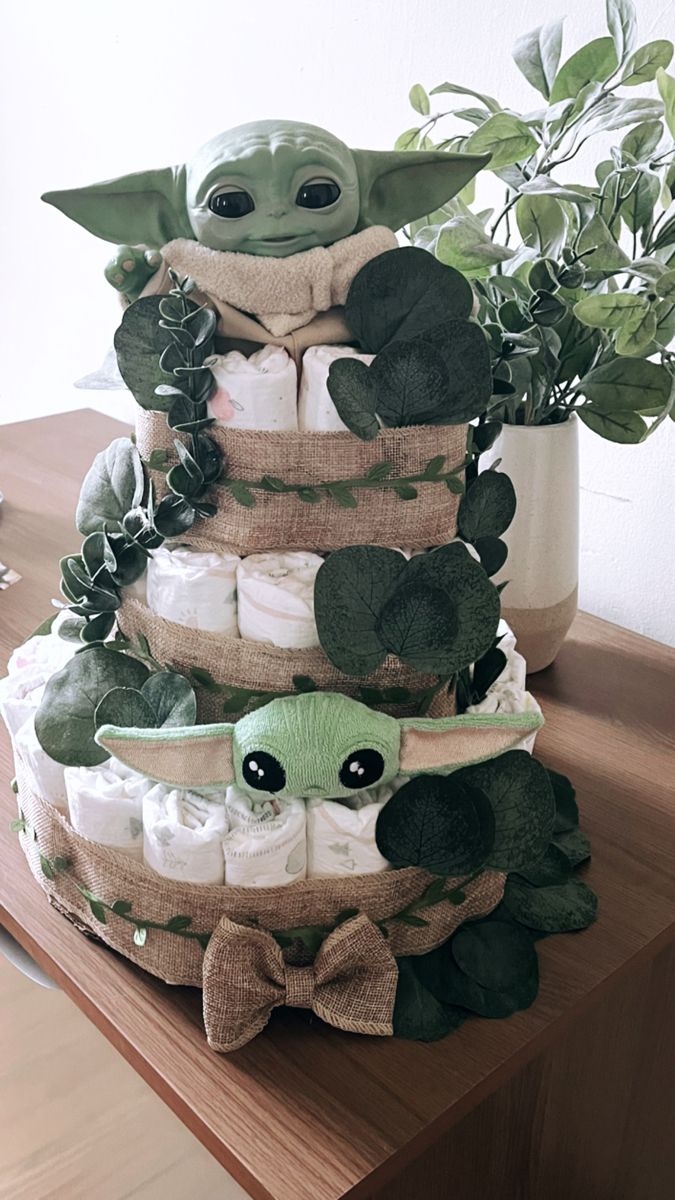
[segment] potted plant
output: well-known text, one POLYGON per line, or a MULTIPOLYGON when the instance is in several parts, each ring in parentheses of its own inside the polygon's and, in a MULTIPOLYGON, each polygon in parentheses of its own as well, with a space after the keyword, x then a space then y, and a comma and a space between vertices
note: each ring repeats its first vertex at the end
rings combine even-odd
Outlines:
POLYGON ((509 579, 505 612, 534 671, 552 662, 575 614, 578 567, 578 419, 600 436, 619 443, 642 443, 674 411, 675 325, 675 78, 665 72, 673 55, 673 44, 662 39, 638 46, 635 11, 629 0, 606 0, 608 35, 589 41, 561 64, 562 20, 549 23, 517 39, 512 53, 516 64, 543 99, 537 110, 522 114, 479 91, 446 81, 428 92, 416 84, 409 99, 423 121, 399 137, 397 147, 431 147, 492 153, 488 168, 505 185, 501 208, 476 211, 473 183, 441 209, 409 227, 408 238, 471 279, 492 354, 493 392, 484 420, 503 422, 493 453, 514 481, 518 497, 517 515, 505 538, 509 545, 508 569, 496 578, 509 579), (617 143, 596 162, 595 177, 577 182, 577 154, 597 133, 613 133, 617 143), (471 103, 432 113, 429 95, 471 97, 471 103), (641 96, 635 89, 654 80, 659 95, 641 96), (462 126, 438 140, 450 120, 462 126))

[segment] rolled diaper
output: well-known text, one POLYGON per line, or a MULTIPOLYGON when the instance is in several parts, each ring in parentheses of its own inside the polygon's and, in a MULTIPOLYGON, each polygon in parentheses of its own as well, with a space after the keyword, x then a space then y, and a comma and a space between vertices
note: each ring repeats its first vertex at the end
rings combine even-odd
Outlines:
POLYGON ((306 877, 307 864, 305 803, 300 798, 274 801, 279 808, 278 815, 245 822, 231 831, 224 840, 225 882, 229 886, 260 887, 282 886, 306 877))
POLYGON ((186 546, 177 546, 171 550, 163 546, 153 552, 147 570, 147 603, 151 610, 160 616, 191 628, 225 634, 231 637, 238 637, 237 614, 236 573, 240 558, 231 554, 198 551, 186 546))
POLYGON ((319 646, 319 641, 314 615, 314 586, 316 575, 324 560, 317 554, 300 552, 278 553, 271 552, 266 554, 255 554, 242 559, 237 569, 237 586, 239 630, 242 638, 270 643, 283 648, 306 648, 319 646))
POLYGON ((390 798, 391 790, 385 799, 353 807, 332 800, 310 799, 307 805, 307 825, 308 877, 327 877, 364 874, 382 871, 388 868, 389 864, 379 852, 375 839, 375 828, 378 816, 386 800, 390 798))
POLYGON ((216 420, 217 425, 229 428, 290 431, 297 430, 297 375, 295 363, 283 347, 267 345, 247 358, 238 351, 206 359, 206 365, 210 367, 218 386, 208 402, 208 415, 216 420))
POLYGON ((141 861, 143 854, 142 821, 143 799, 152 784, 148 779, 127 767, 116 759, 111 758, 102 764, 92 767, 66 767, 64 774, 71 824, 76 831, 90 840, 112 848, 141 861))
POLYGON ((233 784, 226 789, 225 806, 230 830, 246 827, 277 817, 281 811, 281 802, 272 795, 261 794, 255 798, 233 784))
POLYGON ((69 610, 65 609, 57 613, 49 633, 44 635, 33 635, 13 650, 8 662, 7 669, 8 675, 14 675, 28 667, 43 670, 45 682, 50 675, 59 671, 74 655, 78 648, 78 643, 62 638, 57 631, 64 620, 73 619, 69 610))
POLYGON ((15 669, 12 673, 0 680, 0 715, 3 719, 13 744, 20 730, 27 720, 34 716, 43 694, 45 685, 53 671, 37 663, 15 669))
POLYGON ((369 366, 375 355, 360 354, 350 346, 330 345, 316 345, 308 348, 303 355, 298 400, 298 428, 303 431, 326 431, 337 432, 347 430, 347 426, 343 423, 328 390, 327 383, 328 374, 331 363, 340 358, 347 357, 357 358, 369 366))
POLYGON ((175 789, 169 790, 158 783, 144 795, 142 810, 143 820, 143 856, 145 863, 159 874, 169 879, 198 884, 223 884, 224 870, 222 843, 228 829, 227 817, 224 805, 187 791, 175 789))
POLYGON ((64 813, 68 814, 68 802, 64 775, 65 767, 53 759, 44 751, 37 738, 34 726, 34 711, 23 724, 16 735, 14 743, 15 750, 27 770, 34 792, 64 813))

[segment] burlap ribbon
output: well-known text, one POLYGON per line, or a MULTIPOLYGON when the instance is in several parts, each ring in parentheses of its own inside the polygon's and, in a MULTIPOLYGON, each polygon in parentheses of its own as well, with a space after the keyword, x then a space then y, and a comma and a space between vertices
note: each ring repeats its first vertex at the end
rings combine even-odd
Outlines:
POLYGON ((309 1008, 325 1022, 344 1031, 383 1036, 393 1035, 392 1019, 398 973, 396 963, 383 935, 365 914, 361 913, 341 924, 325 938, 311 966, 293 966, 286 963, 273 936, 263 930, 242 926, 223 916, 208 944, 203 966, 203 1014, 209 1044, 214 1050, 225 1052, 237 1050, 263 1030, 276 1006, 309 1008))

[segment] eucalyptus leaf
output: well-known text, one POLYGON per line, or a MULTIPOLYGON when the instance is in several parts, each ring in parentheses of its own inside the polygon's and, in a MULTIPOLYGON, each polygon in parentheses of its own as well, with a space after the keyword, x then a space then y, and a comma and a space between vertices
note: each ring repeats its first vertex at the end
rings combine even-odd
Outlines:
POLYGON ((467 784, 484 792, 489 798, 495 818, 495 840, 487 860, 488 865, 498 870, 515 871, 542 857, 551 839, 555 813, 555 803, 552 788, 545 768, 524 750, 511 750, 487 762, 460 769, 448 778, 460 784, 467 784))
POLYGON ((426 586, 446 592, 447 620, 451 620, 455 631, 452 642, 446 645, 442 655, 438 655, 438 672, 444 674, 454 674, 481 657, 492 645, 499 619, 499 595, 480 564, 476 562, 460 542, 454 542, 426 554, 414 557, 407 565, 402 581, 406 584, 425 582, 426 586))
POLYGON ((513 988, 537 971, 537 956, 532 937, 523 929, 518 926, 495 920, 486 920, 469 924, 459 929, 449 943, 450 952, 460 970, 474 982, 489 990, 500 992, 513 988))
POLYGON ((197 716, 196 697, 193 689, 187 679, 179 673, 170 671, 161 671, 150 675, 141 688, 141 695, 150 706, 155 716, 155 723, 157 727, 180 726, 187 726, 195 724, 197 716))
POLYGON ((462 1024, 468 1014, 455 1006, 442 1003, 424 986, 418 976, 419 957, 397 958, 398 977, 392 1022, 395 1037, 425 1042, 432 1042, 444 1037, 462 1024))
POLYGON ((159 359, 172 344, 168 330, 160 325, 161 314, 160 305, 165 298, 158 296, 142 297, 126 308, 122 321, 114 336, 114 344, 120 374, 139 405, 145 409, 167 412, 172 404, 170 399, 156 393, 155 389, 162 384, 171 384, 174 376, 160 368, 159 359))
POLYGON ((492 387, 492 378, 489 346, 483 330, 476 322, 455 318, 438 325, 424 335, 424 340, 436 350, 444 362, 447 374, 447 384, 444 398, 433 423, 457 424, 470 421, 484 414, 489 403, 492 387))
POLYGON ((489 801, 481 791, 469 785, 460 785, 454 778, 428 775, 416 778, 403 786, 380 811, 376 827, 376 841, 381 854, 395 867, 414 866, 423 868, 434 874, 447 876, 468 874, 481 866, 490 850, 494 835, 494 819, 489 801))
POLYGON ((78 654, 48 680, 35 720, 35 731, 41 746, 50 757, 63 764, 91 766, 105 761, 110 755, 94 742, 96 708, 103 697, 114 688, 140 688, 149 674, 148 669, 143 663, 120 652, 95 645, 84 654, 78 654))
POLYGON ((152 728, 156 726, 155 714, 151 706, 138 689, 127 687, 115 687, 105 694, 96 707, 94 721, 97 729, 106 724, 115 725, 121 727, 152 728))
POLYGON ((551 769, 548 769, 549 781, 553 790, 555 805, 555 816, 553 830, 555 835, 577 829, 579 822, 579 812, 575 796, 575 790, 569 778, 551 769))
POLYGON ((499 538, 511 524, 516 510, 516 497, 514 488, 509 476, 502 472, 490 470, 481 472, 469 486, 460 504, 458 515, 458 526, 461 536, 467 541, 473 543, 480 539, 491 538, 499 538))
POLYGON ((376 390, 377 413, 386 427, 400 427, 437 422, 445 417, 449 385, 448 374, 443 359, 432 346, 421 341, 396 341, 383 349, 376 357, 368 371, 376 390))
POLYGON ((591 857, 591 846, 588 837, 577 828, 556 834, 554 838, 554 845, 564 853, 573 869, 575 869, 591 857))
POLYGON ((317 628, 322 648, 332 663, 347 675, 359 676, 371 673, 385 660, 386 651, 376 630, 380 613, 406 569, 405 559, 396 551, 374 546, 350 546, 332 553, 320 568, 316 576, 314 602, 317 628))
POLYGON ((517 873, 522 879, 537 887, 555 885, 563 883, 570 877, 572 868, 569 859, 562 849, 551 842, 542 856, 534 862, 520 868, 517 873))
POLYGON ((105 525, 114 526, 121 522, 129 510, 139 505, 143 495, 144 483, 143 467, 140 454, 129 438, 124 437, 116 439, 104 450, 97 454, 91 467, 84 478, 76 511, 76 522, 78 530, 84 535, 103 530, 105 525))
POLYGON ((593 922, 597 914, 597 896, 583 883, 573 878, 562 884, 544 887, 534 887, 524 882, 509 879, 506 884, 504 903, 510 914, 520 923, 529 928, 545 933, 568 932, 585 928, 593 922))
POLYGON ((346 300, 345 315, 348 326, 364 351, 377 353, 388 343, 397 339, 407 340, 420 336, 444 319, 469 316, 474 301, 470 285, 458 272, 444 266, 431 255, 417 247, 404 247, 385 252, 369 262, 359 271, 352 283, 346 300))
POLYGON ((176 495, 167 495, 161 500, 154 513, 154 527, 163 538, 171 538, 180 536, 191 527, 195 519, 195 511, 192 505, 180 496, 176 495))
POLYGON ((353 434, 365 441, 373 440, 379 432, 379 424, 375 415, 377 400, 377 391, 374 378, 369 368, 362 362, 352 357, 345 357, 335 360, 330 364, 327 381, 327 387, 340 418, 353 434))
POLYGON ((510 982, 497 989, 483 986, 458 966, 454 954, 455 937, 436 950, 420 957, 416 969, 420 982, 436 999, 439 1004, 456 1006, 487 1018, 503 1018, 530 1005, 536 997, 538 986, 538 963, 532 944, 532 937, 524 930, 520 931, 530 942, 529 952, 524 938, 504 932, 513 925, 492 918, 485 922, 497 926, 496 932, 482 950, 467 939, 465 944, 466 960, 474 965, 476 971, 491 979, 509 978, 510 982), (504 937, 502 949, 496 949, 496 958, 491 968, 488 961, 487 944, 494 948, 504 937))
POLYGON ((456 615, 448 604, 446 593, 436 588, 411 583, 397 588, 383 608, 376 625, 377 634, 387 651, 420 672, 443 674, 447 673, 446 654, 448 647, 452 648, 457 632, 456 615))

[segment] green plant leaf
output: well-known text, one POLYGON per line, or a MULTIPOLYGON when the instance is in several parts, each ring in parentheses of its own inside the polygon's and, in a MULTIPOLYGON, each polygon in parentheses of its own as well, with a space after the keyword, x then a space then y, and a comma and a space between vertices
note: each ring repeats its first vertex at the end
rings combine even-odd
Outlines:
POLYGON ((160 367, 160 358, 172 343, 168 330, 159 324, 161 318, 160 305, 164 299, 159 296, 149 296, 138 300, 127 308, 114 337, 114 346, 121 375, 139 405, 145 409, 168 412, 172 398, 156 394, 155 390, 158 386, 175 384, 174 376, 160 367))
MULTIPOLYGON (((437 423, 459 424, 483 415, 488 406, 492 389, 492 377, 489 346, 483 330, 476 322, 455 318, 442 323, 424 335, 424 342, 432 346, 442 358, 447 372, 447 386, 444 400, 439 410, 437 423)), ((449 487, 453 491, 453 482, 447 481, 449 487)))
POLYGON ((132 902, 123 899, 115 900, 111 906, 112 912, 117 915, 122 916, 128 915, 132 910, 132 902))
POLYGON ((83 482, 76 512, 77 529, 84 535, 103 530, 105 525, 113 526, 122 521, 127 512, 138 505, 142 499, 144 484, 143 468, 140 454, 129 438, 116 438, 105 450, 98 453, 83 482))
POLYGON ((573 870, 591 857, 591 846, 588 837, 577 828, 557 834, 554 838, 554 845, 563 852, 567 858, 573 870))
POLYGON ((522 879, 537 887, 556 885, 564 882, 569 878, 572 868, 568 858, 562 849, 551 842, 544 853, 544 855, 532 863, 520 868, 517 873, 522 879))
MULTIPOLYGON (((591 402, 596 412, 603 411, 608 413, 627 412, 636 412, 646 408, 663 408, 669 399, 672 382, 669 372, 662 366, 645 360, 617 358, 595 368, 581 380, 580 389, 591 402)), ((583 419, 588 406, 584 405, 578 410, 583 419)))
POLYGON ((330 554, 317 573, 314 599, 317 628, 322 648, 332 663, 347 675, 360 676, 371 673, 384 661, 386 651, 376 631, 377 622, 382 610, 406 568, 404 557, 395 551, 375 546, 350 546, 330 554))
POLYGON ((394 1037, 425 1042, 432 1042, 444 1037, 462 1024, 468 1014, 457 1007, 440 1002, 424 987, 417 974, 419 957, 397 959, 398 977, 393 1017, 394 1037))
POLYGON ((163 538, 171 538, 180 536, 184 533, 193 525, 196 515, 193 506, 181 497, 176 495, 167 495, 161 500, 154 513, 154 527, 163 538))
POLYGON ((487 276, 492 266, 513 257, 513 251, 490 238, 479 221, 472 215, 463 215, 449 218, 440 228, 435 244, 434 253, 440 262, 461 272, 467 276, 481 277, 487 276))
POLYGON ((649 309, 648 310, 634 315, 618 332, 616 340, 616 350, 619 355, 631 357, 640 357, 647 353, 656 334, 657 326, 657 317, 655 312, 649 309))
POLYGON ((566 61, 557 73, 550 95, 550 103, 554 104, 569 97, 576 97, 583 87, 594 81, 603 82, 617 69, 618 61, 614 44, 612 38, 604 37, 590 42, 582 47, 566 61))
POLYGON ((511 750, 487 762, 460 769, 448 778, 461 784, 465 783, 484 792, 489 798, 495 818, 495 839, 487 860, 488 865, 499 870, 514 871, 526 866, 543 855, 551 839, 555 812, 555 803, 552 788, 545 768, 525 751, 511 750))
POLYGON ((454 956, 454 942, 458 934, 436 950, 420 957, 416 969, 421 984, 442 1004, 452 1004, 487 1018, 502 1018, 529 1006, 535 998, 538 990, 538 965, 530 934, 509 922, 491 919, 465 927, 457 933, 495 925, 495 933, 483 937, 482 947, 474 941, 474 932, 470 933, 464 944, 464 958, 477 974, 492 981, 509 979, 509 985, 503 983, 500 989, 484 987, 459 967, 454 956), (490 965, 488 947, 494 951, 494 962, 490 965))
POLYGON ((30 637, 45 636, 52 632, 52 627, 58 615, 58 611, 56 611, 48 617, 42 622, 38 626, 31 634, 30 637))
POLYGON ((469 486, 460 504, 458 515, 458 526, 461 536, 470 543, 475 543, 478 539, 499 538, 508 528, 512 521, 516 510, 516 497, 514 488, 509 476, 502 472, 490 470, 481 472, 469 486))
POLYGON ((582 230, 577 243, 577 252, 582 258, 585 265, 594 270, 613 271, 618 270, 628 265, 629 261, 628 257, 616 241, 602 217, 596 213, 582 230))
POLYGON ((507 879, 504 900, 507 910, 518 922, 527 927, 545 933, 569 932, 586 928, 594 921, 597 914, 597 896, 583 883, 572 878, 563 884, 544 887, 534 887, 524 882, 507 879))
POLYGON ((501 538, 493 536, 477 537, 473 544, 480 558, 481 564, 486 573, 490 577, 496 574, 505 563, 508 555, 508 549, 505 543, 501 538))
POLYGON ((584 404, 575 410, 583 423, 594 432, 610 441, 623 444, 636 444, 642 441, 647 431, 647 426, 643 418, 635 412, 623 410, 612 411, 589 404, 584 404))
POLYGON ((516 219, 521 236, 525 244, 538 250, 541 255, 558 258, 564 244, 567 230, 567 220, 561 204, 555 197, 549 194, 530 194, 519 196, 515 206, 516 219))
POLYGON ((549 97, 559 64, 562 44, 563 21, 559 20, 539 27, 517 39, 513 47, 512 55, 516 64, 529 83, 545 97, 549 97))
POLYGON ((469 95, 479 100, 492 112, 500 112, 501 106, 497 100, 492 97, 462 86, 446 82, 437 86, 430 91, 429 95, 444 94, 452 94, 469 95))
POLYGON ((548 771, 549 781, 553 790, 555 805, 555 816, 553 830, 554 834, 567 832, 577 828, 579 823, 579 812, 575 796, 575 790, 569 778, 549 768, 548 771))
POLYGON ((150 706, 156 718, 155 723, 158 727, 187 726, 195 724, 197 716, 196 698, 193 689, 186 677, 174 671, 161 671, 151 675, 141 687, 141 694, 150 706))
POLYGON ((369 262, 359 271, 351 285, 345 307, 345 316, 348 326, 364 351, 377 353, 392 340, 407 340, 421 336, 445 319, 469 316, 473 303, 473 294, 469 284, 460 273, 442 265, 429 253, 416 247, 404 247, 385 252, 369 262))
MULTIPOLYGON (((664 107, 664 114, 666 123, 672 137, 675 138, 675 78, 667 74, 662 66, 655 73, 658 88, 664 107)), ((670 50, 672 56, 672 46, 669 42, 670 50)))
POLYGON ((494 819, 489 801, 481 791, 469 785, 459 785, 453 776, 448 777, 428 775, 418 777, 402 787, 381 810, 376 824, 376 842, 381 853, 394 867, 419 866, 439 876, 466 875, 481 866, 489 852, 494 835, 494 819))
POLYGON ((657 281, 655 285, 655 291, 657 296, 670 302, 675 304, 675 268, 665 272, 657 281))
POLYGON ((87 644, 100 641, 105 641, 112 631, 115 620, 114 613, 110 612, 103 612, 85 621, 81 627, 79 633, 80 641, 87 644))
POLYGON ((333 361, 330 365, 327 381, 327 387, 341 420, 352 432, 365 441, 373 440, 379 432, 379 425, 375 415, 376 407, 376 386, 370 368, 360 361, 351 357, 346 357, 333 361))
POLYGON ((458 930, 450 940, 449 947, 456 964, 465 975, 482 987, 491 991, 505 991, 517 986, 521 980, 536 972, 537 966, 536 950, 531 936, 518 926, 495 920, 487 920, 468 924, 458 930))
POLYGON ((397 341, 382 349, 368 370, 375 386, 377 412, 386 427, 400 427, 438 422, 446 417, 449 380, 443 359, 431 345, 421 341, 397 341))
POLYGON ((41 745, 48 755, 64 765, 78 765, 91 766, 105 761, 110 755, 93 740, 96 729, 95 716, 98 705, 105 695, 114 688, 140 688, 149 674, 148 669, 143 663, 120 652, 95 645, 85 653, 77 655, 48 680, 35 720, 35 731, 41 745))
POLYGON ((137 689, 128 687, 115 687, 105 694, 97 706, 95 712, 95 725, 97 729, 106 724, 122 727, 153 728, 157 725, 155 714, 150 704, 137 689))
POLYGON ((673 46, 670 41, 663 39, 658 39, 644 45, 636 50, 626 65, 620 81, 622 86, 637 86, 642 83, 651 81, 658 77, 660 70, 668 66, 673 56, 673 46))
POLYGON ((574 306, 574 315, 582 324, 591 327, 613 330, 619 330, 633 318, 649 312, 649 303, 644 295, 622 291, 603 295, 599 294, 586 296, 574 306))
POLYGON ((412 583, 396 588, 392 597, 385 603, 376 625, 378 637, 387 650, 418 671, 442 674, 447 673, 445 654, 448 647, 452 647, 457 632, 455 614, 449 606, 445 592, 435 588, 412 583))
POLYGON ((430 110, 430 105, 429 98, 424 88, 420 84, 416 84, 411 87, 409 94, 409 100, 412 107, 418 114, 425 116, 429 114, 430 110))
POLYGON ((527 125, 514 114, 499 112, 492 116, 471 135, 465 144, 465 151, 469 153, 488 153, 492 156, 487 168, 493 171, 529 157, 537 148, 538 143, 527 125))
POLYGON ((492 645, 499 619, 499 595, 480 564, 475 561, 461 542, 454 542, 422 555, 414 557, 408 564, 401 582, 405 584, 423 582, 430 588, 444 590, 446 597, 447 619, 452 621, 455 632, 452 642, 448 643, 442 656, 437 654, 438 673, 453 675, 481 657, 492 645))
POLYGON ((613 40, 618 64, 622 62, 634 51, 637 35, 637 26, 635 10, 632 0, 606 0, 606 7, 607 25, 613 40))
POLYGON ((659 197, 660 187, 660 180, 658 176, 647 172, 640 172, 635 186, 618 211, 631 232, 636 233, 650 225, 653 217, 653 211, 659 197))
POLYGON ((660 120, 647 120, 630 129, 621 142, 621 150, 625 155, 629 155, 638 163, 647 162, 658 146, 663 135, 663 126, 660 120))

